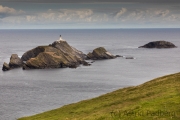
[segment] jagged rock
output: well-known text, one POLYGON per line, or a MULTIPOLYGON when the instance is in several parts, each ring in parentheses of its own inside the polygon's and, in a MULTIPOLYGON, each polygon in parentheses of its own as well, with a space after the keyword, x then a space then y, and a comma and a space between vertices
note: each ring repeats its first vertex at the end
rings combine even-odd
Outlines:
POLYGON ((76 57, 82 61, 86 58, 86 55, 82 52, 71 46, 64 40, 59 40, 61 41, 54 41, 56 42, 52 43, 52 47, 59 49, 61 51, 66 54, 75 56, 76 57))
POLYGON ((58 53, 52 52, 44 52, 40 53, 34 58, 29 59, 26 63, 26 66, 29 68, 39 69, 48 68, 58 68, 62 67, 62 64, 68 64, 66 65, 70 64, 65 57, 61 56, 58 55, 58 53))
POLYGON ((17 54, 12 54, 10 58, 9 67, 12 68, 22 67, 23 65, 23 61, 19 58, 17 54))
POLYGON ((92 64, 87 63, 89 62, 84 61, 81 63, 85 66, 90 66, 92 64))
POLYGON ((176 47, 173 43, 165 41, 161 40, 163 41, 158 41, 148 42, 150 43, 143 45, 145 46, 141 46, 138 48, 176 48, 176 47))
POLYGON ((87 54, 87 58, 85 59, 91 59, 96 60, 98 58, 94 58, 96 57, 90 52, 87 54))
POLYGON ((52 46, 40 46, 28 51, 23 55, 21 59, 25 61, 26 61, 25 66, 22 68, 26 69, 26 67, 29 68, 37 69, 52 68, 63 68, 65 67, 76 68, 83 60, 84 62, 85 54, 70 46, 67 42, 63 40, 64 41, 60 40, 62 41, 54 41, 56 42, 52 43, 52 46))
POLYGON ((126 59, 134 59, 134 57, 126 57, 126 59))
POLYGON ((25 63, 22 68, 24 70, 29 70, 30 69, 25 63))
POLYGON ((124 56, 118 55, 114 56, 117 57, 122 57, 124 56))
POLYGON ((26 61, 30 59, 31 58, 32 58, 36 57, 39 53, 44 52, 55 52, 58 50, 56 48, 49 46, 39 46, 26 52, 22 55, 21 59, 22 61, 26 61))
POLYGON ((92 63, 96 62, 94 61, 94 60, 90 62, 92 63))
POLYGON ((80 65, 76 64, 72 64, 68 67, 71 68, 76 68, 80 65))
POLYGON ((9 65, 5 62, 4 62, 2 70, 5 71, 11 70, 10 69, 9 65))
POLYGON ((17 54, 12 54, 10 58, 10 61, 8 65, 5 61, 2 68, 3 71, 5 71, 15 68, 22 67, 24 63, 23 62, 18 56, 17 54))
POLYGON ((104 59, 111 59, 115 58, 115 56, 108 52, 107 51, 104 47, 101 47, 94 49, 92 53, 88 53, 87 55, 87 59, 97 60, 104 59))

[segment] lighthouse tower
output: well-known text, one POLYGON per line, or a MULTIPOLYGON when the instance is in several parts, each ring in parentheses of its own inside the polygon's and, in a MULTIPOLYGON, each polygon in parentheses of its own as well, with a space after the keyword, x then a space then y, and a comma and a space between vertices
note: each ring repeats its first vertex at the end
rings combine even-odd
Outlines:
POLYGON ((58 41, 57 39, 56 42, 60 43, 61 42, 65 42, 64 38, 63 40, 61 34, 58 41))
POLYGON ((61 36, 61 34, 59 40, 63 40, 61 36))

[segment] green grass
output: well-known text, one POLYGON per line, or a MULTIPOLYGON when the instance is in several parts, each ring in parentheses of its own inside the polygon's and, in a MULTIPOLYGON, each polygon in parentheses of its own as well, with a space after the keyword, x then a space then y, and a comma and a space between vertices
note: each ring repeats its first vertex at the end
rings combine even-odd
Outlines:
POLYGON ((89 100, 85 100, 80 102, 64 106, 60 108, 32 116, 18 119, 19 120, 180 120, 180 73, 170 75, 166 76, 155 79, 138 86, 125 88, 121 89, 115 91, 89 100))

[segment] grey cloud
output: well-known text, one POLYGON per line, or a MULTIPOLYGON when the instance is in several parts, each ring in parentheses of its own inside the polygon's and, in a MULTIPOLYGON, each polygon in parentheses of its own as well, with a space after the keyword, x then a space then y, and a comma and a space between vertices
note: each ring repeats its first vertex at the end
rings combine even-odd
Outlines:
POLYGON ((131 2, 135 3, 133 2, 149 3, 180 3, 180 0, 110 0, 112 1, 106 0, 97 0, 99 1, 95 0, 0 0, 0 2, 26 2, 41 3, 85 3, 100 2, 131 2))
POLYGON ((176 4, 178 5, 171 6, 170 10, 171 9, 177 11, 177 13, 179 13, 180 5, 176 4))
POLYGON ((21 14, 26 13, 24 11, 20 10, 16 10, 13 8, 8 7, 0 5, 0 18, 4 18, 8 16, 20 15, 21 14))

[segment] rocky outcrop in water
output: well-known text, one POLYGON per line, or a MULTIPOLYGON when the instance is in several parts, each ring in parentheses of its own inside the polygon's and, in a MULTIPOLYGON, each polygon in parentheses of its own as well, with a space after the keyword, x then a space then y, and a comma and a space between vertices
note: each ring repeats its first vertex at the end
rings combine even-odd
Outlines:
POLYGON ((92 53, 91 52, 87 54, 87 59, 97 60, 106 59, 110 59, 117 58, 115 56, 110 53, 103 47, 99 47, 95 49, 94 49, 92 53))
POLYGON ((53 45, 45 46, 39 46, 35 48, 24 53, 21 59, 24 61, 26 61, 25 66, 24 64, 23 69, 31 68, 36 69, 53 68, 62 68, 66 67, 75 68, 84 61, 85 55, 85 54, 78 50, 70 46, 66 41, 62 40, 58 41, 56 41, 51 44, 53 45))
POLYGON ((19 58, 17 54, 12 54, 10 58, 9 67, 12 68, 16 68, 24 66, 23 65, 23 61, 19 58))
POLYGON ((10 61, 8 65, 5 61, 2 68, 3 71, 7 71, 14 68, 22 67, 24 63, 23 62, 18 56, 17 54, 12 54, 10 58, 10 61))
POLYGON ((163 41, 158 41, 148 42, 150 43, 143 45, 145 46, 141 46, 138 48, 176 48, 176 47, 173 43, 165 41, 161 40, 163 41))
POLYGON ((87 59, 91 59, 95 60, 104 59, 111 59, 116 58, 115 56, 105 50, 105 48, 101 47, 94 49, 93 52, 86 55, 84 53, 69 45, 66 41, 62 40, 57 40, 59 41, 56 41, 51 44, 43 46, 39 46, 28 51, 24 53, 20 59, 17 54, 14 54, 11 56, 9 64, 5 63, 4 62, 2 70, 5 71, 9 70, 13 68, 21 67, 25 70, 30 69, 36 69, 55 68, 63 68, 67 67, 71 68, 75 68, 79 66, 81 64, 85 66, 89 66, 92 65, 84 60, 87 59))
POLYGON ((8 64, 5 62, 4 62, 2 70, 5 71, 11 70, 10 69, 9 64, 8 64))
POLYGON ((114 57, 124 57, 121 55, 117 55, 114 57))
POLYGON ((84 61, 81 63, 85 66, 90 66, 91 64, 85 61, 84 61))
POLYGON ((125 57, 125 59, 136 59, 133 57, 125 57))

